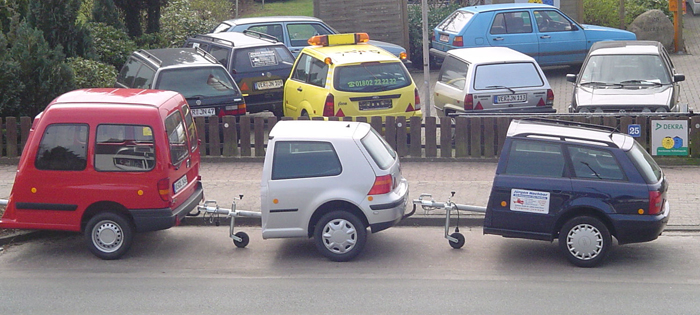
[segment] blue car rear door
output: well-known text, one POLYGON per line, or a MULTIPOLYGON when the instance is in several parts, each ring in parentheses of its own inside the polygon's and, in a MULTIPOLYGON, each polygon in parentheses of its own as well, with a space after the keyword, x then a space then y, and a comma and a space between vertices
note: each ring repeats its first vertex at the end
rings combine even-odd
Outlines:
POLYGON ((584 31, 562 13, 556 10, 535 10, 533 13, 536 21, 537 37, 539 44, 539 56, 538 63, 541 65, 553 65, 582 63, 587 53, 587 48, 586 37, 584 31))
POLYGON ((537 35, 534 29, 530 12, 526 10, 512 11, 502 12, 495 14, 490 28, 486 36, 491 46, 505 46, 528 55, 534 58, 539 62, 539 49, 537 35))

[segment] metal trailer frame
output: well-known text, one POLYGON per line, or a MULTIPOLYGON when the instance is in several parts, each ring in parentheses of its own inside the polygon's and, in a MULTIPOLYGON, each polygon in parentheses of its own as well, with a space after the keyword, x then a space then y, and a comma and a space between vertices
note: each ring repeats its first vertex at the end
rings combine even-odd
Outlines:
POLYGON ((465 236, 459 232, 459 223, 457 223, 454 233, 450 234, 450 219, 452 211, 455 211, 459 217, 459 211, 465 211, 481 213, 486 213, 486 207, 469 205, 457 204, 451 201, 455 194, 455 192, 451 192, 451 195, 446 202, 438 202, 433 200, 431 194, 423 193, 418 198, 413 200, 414 210, 416 205, 420 205, 426 211, 438 209, 442 209, 446 210, 445 217, 445 229, 444 236, 452 247, 456 249, 461 248, 465 242, 465 236))
POLYGON ((219 206, 215 200, 206 200, 204 203, 197 206, 197 212, 195 213, 188 214, 188 216, 197 216, 202 212, 204 212, 203 216, 204 222, 213 223, 218 227, 220 223, 220 216, 222 215, 230 218, 230 223, 229 236, 233 241, 234 245, 239 248, 243 248, 247 246, 249 242, 249 237, 247 233, 241 232, 234 233, 235 218, 242 217, 261 218, 261 212, 238 210, 236 208, 236 199, 239 200, 243 198, 243 195, 239 195, 239 197, 234 199, 232 203, 231 209, 221 208, 219 206))

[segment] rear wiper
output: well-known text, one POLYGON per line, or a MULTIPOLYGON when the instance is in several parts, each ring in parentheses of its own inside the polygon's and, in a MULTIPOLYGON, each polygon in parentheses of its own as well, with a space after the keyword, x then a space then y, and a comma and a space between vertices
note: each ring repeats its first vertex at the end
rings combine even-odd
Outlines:
POLYGON ((663 84, 658 82, 647 80, 625 80, 627 81, 622 81, 621 84, 652 84, 656 86, 663 86, 663 84))
POLYGON ((494 88, 507 89, 513 94, 517 93, 516 92, 516 91, 509 87, 497 85, 492 85, 490 86, 486 86, 486 88, 494 88))
POLYGON ((602 179, 602 178, 589 164, 589 163, 582 161, 579 162, 587 166, 594 174, 598 179, 602 179))

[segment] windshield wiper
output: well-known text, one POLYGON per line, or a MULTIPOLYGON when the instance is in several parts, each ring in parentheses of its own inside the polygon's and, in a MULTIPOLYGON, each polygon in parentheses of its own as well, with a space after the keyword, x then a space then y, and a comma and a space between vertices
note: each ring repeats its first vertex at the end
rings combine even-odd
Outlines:
POLYGON ((651 84, 655 86, 663 86, 663 84, 658 82, 647 80, 627 80, 625 81, 619 82, 624 85, 627 84, 651 84))
POLYGON ((492 85, 490 86, 486 86, 486 88, 494 88, 507 89, 513 94, 517 93, 516 92, 516 91, 509 87, 497 85, 492 85))
POLYGON ((596 86, 615 87, 622 87, 622 84, 616 83, 610 83, 595 81, 587 81, 589 82, 584 82, 580 83, 581 86, 585 86, 590 85, 596 86))

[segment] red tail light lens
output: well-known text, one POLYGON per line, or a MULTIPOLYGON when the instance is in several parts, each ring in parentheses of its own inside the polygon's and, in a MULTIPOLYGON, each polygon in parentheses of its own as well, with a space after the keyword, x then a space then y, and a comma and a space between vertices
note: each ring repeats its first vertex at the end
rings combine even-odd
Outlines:
POLYGON ((473 96, 472 94, 468 94, 465 96, 464 103, 464 109, 467 110, 473 110, 474 108, 473 100, 473 96))
POLYGON ((461 36, 455 36, 453 43, 453 46, 460 47, 464 46, 463 45, 463 37, 461 36))
POLYGON ((157 186, 158 192, 160 196, 163 201, 169 201, 170 195, 170 183, 169 178, 165 178, 158 181, 157 186))
POLYGON ((552 89, 548 89, 547 92, 546 106, 547 105, 552 106, 553 104, 554 98, 554 94, 552 89))
POLYGON ((660 213, 664 203, 663 196, 662 192, 656 191, 650 191, 649 194, 649 209, 648 214, 653 215, 658 214, 660 213))
POLYGON ((323 116, 328 117, 330 117, 335 116, 334 103, 334 97, 332 94, 328 94, 326 99, 325 102, 323 112, 323 116))
POLYGON ((375 180, 374 184, 370 191, 369 190, 368 195, 376 195, 389 193, 391 190, 393 182, 393 179, 391 175, 385 175, 383 176, 377 176, 375 180))

